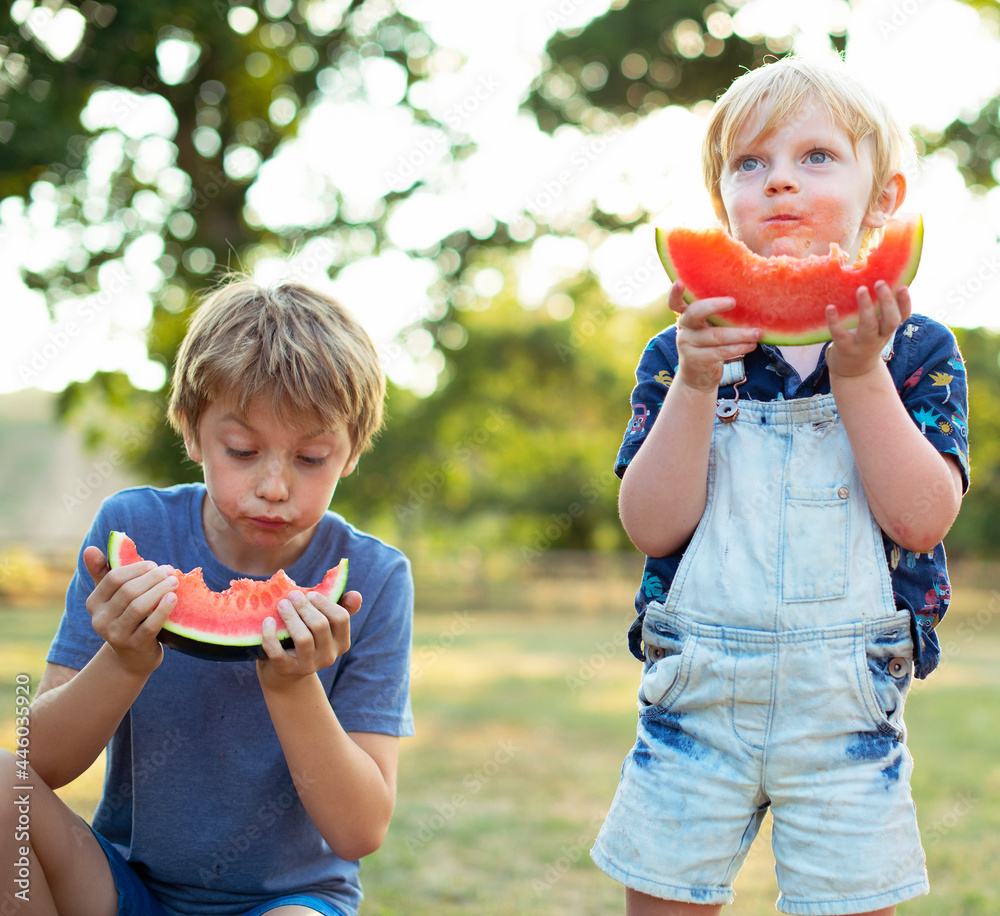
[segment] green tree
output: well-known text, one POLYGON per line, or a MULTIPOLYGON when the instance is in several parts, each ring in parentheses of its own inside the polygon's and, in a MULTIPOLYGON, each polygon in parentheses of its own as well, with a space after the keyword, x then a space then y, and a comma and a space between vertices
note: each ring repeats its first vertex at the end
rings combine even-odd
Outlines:
POLYGON ((971 474, 970 490, 956 522, 945 541, 950 553, 957 555, 995 555, 1000 539, 1000 513, 996 510, 1000 503, 1000 408, 994 395, 1000 380, 1000 334, 981 328, 969 329, 957 328, 956 334, 967 368, 969 388, 969 427, 971 474))
MULTIPOLYGON (((150 357, 169 368, 196 293, 229 267, 249 270, 258 258, 321 242, 328 268, 335 269, 361 250, 374 251, 384 244, 388 204, 413 190, 403 181, 367 212, 360 212, 339 186, 319 188, 324 213, 312 225, 271 228, 261 224, 247 207, 247 189, 284 141, 294 137, 310 107, 322 98, 366 100, 373 61, 398 87, 399 103, 415 122, 440 131, 446 149, 461 148, 462 140, 407 102, 407 89, 424 78, 434 47, 419 25, 384 0, 286 0, 122 3, 17 0, 6 13, 8 28, 0 47, 0 198, 52 201, 58 225, 71 240, 64 253, 55 252, 47 267, 26 274, 27 285, 43 291, 51 308, 98 293, 94 308, 101 310, 121 291, 125 277, 140 272, 154 309, 147 341, 150 357)), ((162 423, 165 392, 138 391, 120 373, 98 373, 91 381, 70 386, 61 400, 64 412, 85 427, 90 441, 118 441, 127 431, 133 456, 153 479, 163 482, 189 477, 175 440, 162 423)))
POLYGON ((372 454, 363 458, 356 476, 345 481, 337 495, 338 506, 351 514, 382 507, 378 527, 404 543, 437 538, 440 547, 473 542, 481 547, 514 548, 529 562, 553 548, 624 548, 628 544, 617 520, 618 481, 613 472, 614 459, 630 415, 629 400, 638 356, 649 337, 673 320, 663 304, 644 310, 612 307, 593 277, 584 275, 565 288, 555 289, 538 309, 525 309, 514 294, 515 276, 508 272, 505 287, 493 298, 476 297, 471 284, 476 270, 511 268, 503 252, 493 248, 469 268, 457 298, 462 304, 432 328, 440 347, 446 355, 445 383, 424 399, 399 389, 389 392, 389 424, 372 454))

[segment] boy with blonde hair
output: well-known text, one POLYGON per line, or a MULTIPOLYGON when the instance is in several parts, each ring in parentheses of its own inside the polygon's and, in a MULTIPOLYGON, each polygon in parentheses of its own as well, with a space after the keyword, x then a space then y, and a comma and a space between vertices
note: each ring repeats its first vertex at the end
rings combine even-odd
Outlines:
POLYGON ((381 426, 385 381, 372 342, 354 317, 333 300, 295 282, 265 288, 243 279, 220 287, 197 310, 177 357, 169 416, 204 475, 204 484, 126 489, 103 503, 86 541, 31 713, 32 819, 30 859, 31 901, 23 912, 71 914, 354 916, 361 898, 358 861, 382 844, 394 806, 399 736, 413 734, 408 685, 413 589, 409 561, 399 552, 328 510, 339 480, 351 472, 381 426), (268 577, 282 567, 296 582, 317 583, 343 557, 350 558, 350 590, 337 604, 316 593, 293 591, 262 628, 263 659, 220 664, 163 649, 156 636, 175 604, 173 571, 202 567, 208 588, 223 590, 234 577, 268 577), (51 791, 79 776, 107 748, 104 790, 89 829, 51 791), (102 551, 111 530, 125 530, 152 561, 110 569, 102 551), (294 647, 285 649, 276 636, 279 625, 288 630, 294 647))
MULTIPOLYGON (((968 482, 965 370, 952 333, 931 319, 912 314, 909 292, 880 283, 858 292, 859 325, 850 331, 828 307, 831 343, 794 347, 761 345, 759 329, 715 327, 707 319, 734 307, 732 297, 684 303, 682 283, 673 284, 667 301, 678 321, 651 341, 640 358, 630 423, 616 463, 622 523, 647 559, 629 646, 645 662, 640 684, 637 740, 624 765, 618 791, 592 853, 597 865, 626 886, 626 911, 633 916, 712 916, 733 899, 732 885, 766 812, 771 809, 781 911, 795 914, 891 916, 897 903, 929 890, 909 782, 912 762, 904 741, 903 704, 913 676, 926 678, 940 657, 934 629, 951 597, 942 539, 955 518, 968 482), (739 388, 739 412, 721 410, 739 388)), ((906 139, 881 102, 838 67, 785 59, 744 74, 718 101, 710 121, 703 154, 705 176, 717 213, 728 231, 760 256, 824 254, 834 242, 855 259, 904 200, 906 139)))

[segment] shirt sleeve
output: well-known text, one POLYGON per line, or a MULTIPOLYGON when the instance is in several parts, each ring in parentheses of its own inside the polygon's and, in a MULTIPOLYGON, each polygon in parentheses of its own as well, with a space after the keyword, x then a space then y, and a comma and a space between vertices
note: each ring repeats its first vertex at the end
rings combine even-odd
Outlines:
POLYGON ((86 546, 97 546, 103 553, 107 554, 107 539, 110 531, 117 527, 113 521, 115 496, 103 503, 78 553, 77 566, 67 589, 64 612, 46 658, 47 662, 81 670, 103 645, 104 639, 94 630, 86 602, 95 585, 93 578, 87 570, 83 560, 83 554, 86 546))
POLYGON ((615 472, 621 478, 647 436, 662 406, 667 391, 675 375, 678 361, 675 340, 675 328, 671 327, 654 337, 644 350, 636 370, 637 383, 631 395, 632 414, 616 459, 615 472))
POLYGON ((965 366, 954 335, 946 326, 923 316, 912 316, 898 332, 896 344, 903 358, 892 368, 901 399, 914 422, 939 452, 955 457, 960 469, 964 492, 969 488, 969 454, 967 420, 968 410, 967 383, 965 366))
POLYGON ((414 590, 409 561, 401 553, 396 555, 381 587, 375 594, 362 588, 363 600, 372 608, 359 631, 352 633, 352 645, 343 658, 329 694, 331 703, 345 731, 381 733, 403 737, 414 734, 414 729, 409 690, 414 590))

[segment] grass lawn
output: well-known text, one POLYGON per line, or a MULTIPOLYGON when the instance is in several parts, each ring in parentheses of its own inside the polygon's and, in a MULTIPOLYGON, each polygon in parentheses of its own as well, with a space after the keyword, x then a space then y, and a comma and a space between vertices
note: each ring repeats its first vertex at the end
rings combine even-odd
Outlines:
MULTIPOLYGON (((634 738, 637 665, 625 649, 626 604, 610 612, 558 617, 505 612, 435 613, 418 610, 415 641, 413 699, 418 735, 402 743, 398 805, 387 843, 362 866, 368 916, 462 916, 622 913, 622 889, 592 866, 588 851, 617 785, 621 763, 634 738)), ((991 916, 1000 913, 1000 680, 1000 593, 989 580, 955 583, 955 602, 940 631, 946 660, 929 682, 916 684, 907 703, 907 724, 916 765, 913 785, 931 875, 932 895, 899 906, 900 916, 991 916)), ((13 682, 24 671, 36 683, 57 615, 52 609, 0 610, 0 744, 12 747, 13 682)), ((737 883, 736 915, 772 914, 777 893, 766 824, 737 883)), ((100 789, 101 763, 60 793, 80 813, 90 814, 100 789)))

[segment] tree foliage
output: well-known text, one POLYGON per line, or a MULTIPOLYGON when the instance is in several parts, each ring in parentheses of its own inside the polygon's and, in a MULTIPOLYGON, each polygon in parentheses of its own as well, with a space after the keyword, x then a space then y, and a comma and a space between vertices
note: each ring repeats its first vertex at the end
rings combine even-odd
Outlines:
MULTIPOLYGON (((401 182, 368 209, 357 210, 341 186, 316 188, 328 216, 308 226, 269 227, 248 208, 248 189, 319 101, 330 96, 365 100, 365 69, 376 59, 396 65, 409 89, 427 77, 433 46, 417 22, 400 13, 391 0, 157 0, 113 5, 92 0, 18 0, 10 8, 7 36, 0 36, 0 198, 50 199, 71 244, 25 277, 53 306, 101 291, 113 296, 117 277, 140 261, 153 308, 148 339, 150 355, 169 368, 196 292, 229 266, 250 268, 258 258, 324 241, 333 273, 357 256, 383 250, 393 204, 420 186, 401 182), (79 25, 82 38, 71 49, 54 45, 53 23, 59 15, 79 25), (161 126, 135 126, 151 103, 161 126)), ((335 502, 349 518, 403 543, 416 538, 519 548, 528 562, 550 548, 619 548, 627 545, 618 520, 613 462, 628 416, 634 367, 645 341, 671 320, 662 300, 643 310, 615 307, 588 271, 552 290, 541 306, 525 308, 516 291, 521 254, 535 239, 514 241, 501 223, 488 238, 461 231, 419 256, 436 259, 442 278, 437 297, 442 307, 415 332, 441 355, 439 387, 427 398, 390 385, 388 426, 357 472, 341 484, 335 502), (476 294, 475 277, 486 269, 502 276, 497 294, 476 294)), ((567 126, 587 135, 633 124, 667 105, 694 106, 717 97, 740 71, 791 49, 794 36, 764 36, 739 28, 737 0, 614 0, 608 13, 581 28, 557 32, 548 44, 546 62, 523 106, 551 134, 567 126)), ((62 393, 62 414, 85 430, 91 444, 120 448, 149 481, 162 484, 201 477, 165 423, 165 391, 139 391, 122 372, 102 372, 62 393)), ((999 374, 997 336, 981 331, 959 331, 970 372, 975 500, 969 500, 948 541, 956 552, 988 551, 998 540, 1000 417, 989 394, 999 374)), ((971 186, 993 187, 1000 126, 996 99, 977 114, 921 141, 927 151, 949 146, 971 186)), ((595 204, 591 214, 557 229, 589 242, 646 221, 649 213, 606 214, 595 204)), ((398 102, 418 121, 441 131, 451 160, 464 154, 464 137, 430 118, 405 91, 398 102)), ((831 46, 843 50, 847 37, 832 33, 831 46)))
MULTIPOLYGON (((740 35, 734 30, 733 15, 742 4, 696 0, 675 0, 667 4, 653 0, 618 0, 608 13, 590 22, 586 27, 559 33, 548 44, 547 50, 551 63, 528 102, 543 129, 552 130, 563 123, 587 124, 596 111, 609 112, 626 121, 671 104, 690 105, 717 98, 740 71, 758 66, 768 54, 786 53, 791 46, 791 36, 740 35)), ((832 42, 842 49, 844 35, 831 35, 832 42)))
MULTIPOLYGON (((365 99, 365 69, 374 58, 395 63, 409 86, 420 80, 433 46, 418 24, 382 0, 265 0, 250 6, 231 0, 180 3, 170 0, 117 4, 19 1, 7 13, 9 30, 0 40, 0 187, 2 198, 51 199, 67 245, 42 268, 25 272, 26 284, 43 292, 51 308, 98 293, 97 310, 138 281, 154 307, 147 341, 150 357, 170 367, 195 295, 227 269, 249 269, 259 257, 303 247, 310 237, 322 236, 334 268, 364 245, 372 251, 384 242, 385 202, 361 214, 345 207, 343 189, 329 185, 319 191, 331 219, 320 227, 275 229, 253 222, 246 207, 248 187, 285 140, 293 137, 309 108, 324 97, 365 99), (56 43, 76 27, 81 33, 75 48, 56 43)), ((136 390, 118 373, 99 373, 92 381, 72 385, 61 400, 65 409, 85 425, 92 440, 113 436, 135 414, 161 414, 165 393, 136 390), (97 412, 99 424, 85 422, 97 412)), ((160 423, 134 451, 138 461, 158 480, 186 477, 173 436, 160 423)), ((429 122, 425 112, 411 108, 415 122, 429 122)), ((447 125, 436 125, 450 142, 447 125)))
POLYGON ((529 560, 552 548, 614 548, 628 545, 617 521, 618 481, 613 472, 614 458, 631 415, 629 400, 637 359, 649 337, 673 320, 663 304, 647 311, 611 307, 593 277, 583 276, 535 310, 524 309, 512 292, 514 276, 508 276, 508 285, 494 298, 473 299, 435 327, 438 342, 447 354, 446 376, 450 380, 425 399, 397 389, 389 392, 389 424, 379 443, 337 494, 338 505, 350 513, 381 506, 378 527, 403 541, 437 531, 445 541, 517 548, 529 560))

